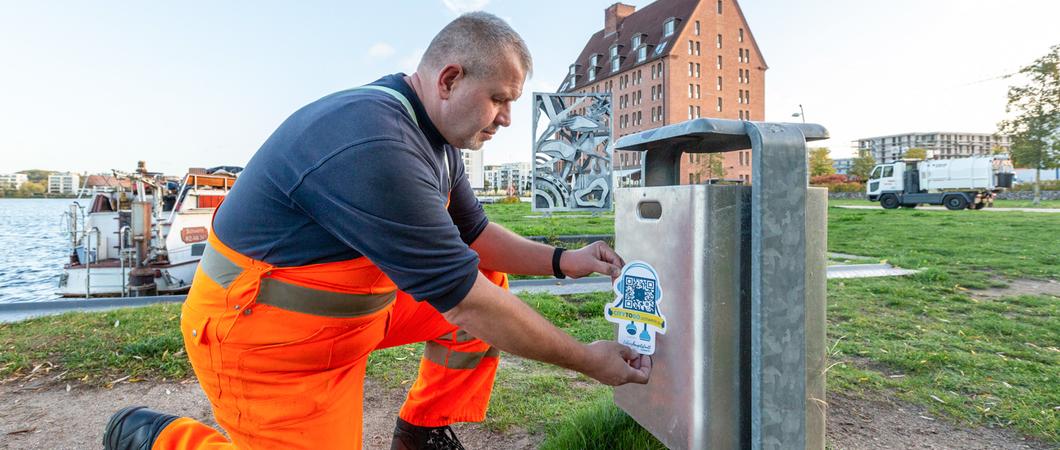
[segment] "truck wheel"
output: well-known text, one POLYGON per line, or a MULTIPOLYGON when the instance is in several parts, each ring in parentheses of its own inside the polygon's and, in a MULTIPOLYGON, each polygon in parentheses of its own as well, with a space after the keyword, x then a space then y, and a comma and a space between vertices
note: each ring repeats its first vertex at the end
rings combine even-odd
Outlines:
POLYGON ((944 204, 947 209, 952 210, 961 210, 967 208, 967 202, 963 196, 957 195, 952 195, 944 198, 944 204))
POLYGON ((880 197, 880 201, 881 205, 884 209, 894 209, 898 208, 900 203, 897 197, 893 194, 885 194, 880 197))

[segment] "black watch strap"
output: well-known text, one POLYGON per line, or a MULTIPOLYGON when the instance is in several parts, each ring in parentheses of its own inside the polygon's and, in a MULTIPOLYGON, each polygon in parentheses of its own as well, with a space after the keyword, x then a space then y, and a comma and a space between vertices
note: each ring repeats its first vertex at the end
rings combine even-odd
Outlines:
POLYGON ((553 273, 556 279, 565 279, 566 277, 562 271, 560 266, 560 262, 561 256, 565 249, 557 246, 554 250, 552 261, 553 273))

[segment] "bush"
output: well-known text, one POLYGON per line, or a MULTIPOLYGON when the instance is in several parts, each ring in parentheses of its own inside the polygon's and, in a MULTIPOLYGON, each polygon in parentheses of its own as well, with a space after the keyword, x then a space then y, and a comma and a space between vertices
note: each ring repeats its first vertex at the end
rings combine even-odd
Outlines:
POLYGON ((862 183, 855 182, 846 175, 835 174, 810 177, 810 185, 816 187, 823 187, 827 188, 829 192, 841 192, 845 193, 852 192, 863 192, 866 186, 862 183))
POLYGON ((861 183, 851 182, 823 186, 828 188, 829 192, 857 193, 861 193, 865 192, 865 185, 861 183))
POLYGON ((841 183, 845 183, 850 181, 846 175, 838 174, 831 174, 829 175, 813 176, 810 180, 810 184, 817 186, 822 186, 841 183))
POLYGON ((513 196, 509 196, 504 198, 497 201, 496 203, 501 204, 519 204, 521 201, 519 197, 513 196))

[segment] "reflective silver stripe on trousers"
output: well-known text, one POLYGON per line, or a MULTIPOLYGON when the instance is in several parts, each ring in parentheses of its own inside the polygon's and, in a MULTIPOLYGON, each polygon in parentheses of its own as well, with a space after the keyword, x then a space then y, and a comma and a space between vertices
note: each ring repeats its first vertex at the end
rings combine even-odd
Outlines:
POLYGON ((222 254, 213 248, 212 245, 207 244, 200 262, 200 266, 204 274, 223 288, 227 289, 234 280, 242 273, 244 269, 232 262, 222 254))
POLYGON ((263 278, 261 283, 257 299, 257 303, 270 305, 285 310, 319 316, 342 318, 348 318, 368 315, 382 310, 396 299, 396 291, 382 294, 352 294, 320 290, 301 286, 270 278, 263 278))
POLYGON ((500 351, 492 346, 488 350, 481 352, 466 352, 452 351, 448 348, 440 344, 428 340, 425 347, 424 357, 434 363, 450 369, 475 369, 483 357, 500 357, 500 351))
MULTIPOLYGON (((296 285, 272 278, 263 278, 261 284, 256 302, 290 311, 326 317, 347 318, 369 315, 383 309, 396 299, 396 292, 377 294, 352 294, 321 290, 296 285)), ((204 274, 223 288, 227 289, 236 278, 243 272, 243 268, 235 264, 211 246, 207 244, 200 266, 204 274)))

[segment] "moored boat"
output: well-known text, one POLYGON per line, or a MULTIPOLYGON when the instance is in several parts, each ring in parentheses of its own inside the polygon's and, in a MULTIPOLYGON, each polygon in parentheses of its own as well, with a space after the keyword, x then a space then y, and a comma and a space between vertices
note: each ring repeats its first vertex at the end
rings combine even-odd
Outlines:
POLYGON ((64 216, 70 245, 70 259, 59 279, 60 296, 68 297, 100 297, 178 294, 188 290, 210 233, 212 215, 232 187, 241 168, 225 166, 208 169, 192 169, 183 177, 174 179, 146 171, 142 161, 135 173, 115 172, 115 177, 123 181, 106 190, 93 192, 91 202, 82 206, 80 199, 71 204, 64 216))

